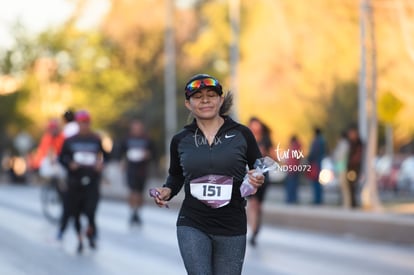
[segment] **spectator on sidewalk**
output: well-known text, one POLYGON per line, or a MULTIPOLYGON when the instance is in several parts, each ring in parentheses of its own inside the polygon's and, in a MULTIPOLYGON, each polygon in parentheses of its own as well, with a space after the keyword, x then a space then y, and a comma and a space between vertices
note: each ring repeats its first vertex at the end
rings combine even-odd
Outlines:
POLYGON ((322 161, 326 154, 326 144, 325 139, 322 134, 322 130, 316 126, 314 129, 314 138, 311 144, 310 151, 308 157, 308 161, 311 165, 310 172, 308 178, 311 182, 313 193, 313 204, 318 205, 323 204, 323 187, 319 180, 319 175, 321 168, 322 161))
POLYGON ((348 130, 347 134, 348 138, 349 146, 349 150, 347 168, 347 172, 346 176, 348 185, 347 184, 348 191, 350 195, 351 205, 352 208, 356 208, 358 205, 357 201, 358 183, 360 178, 363 153, 363 144, 359 135, 358 130, 356 126, 351 126, 348 130))
POLYGON ((349 144, 346 131, 343 131, 340 136, 334 149, 332 156, 334 167, 334 172, 339 184, 341 190, 342 206, 347 209, 351 207, 351 196, 346 177, 347 172, 347 168, 349 149, 349 144))
POLYGON ((287 204, 298 204, 298 191, 300 175, 300 170, 301 160, 296 153, 301 151, 301 144, 298 139, 296 135, 292 135, 290 141, 288 152, 289 152, 288 158, 286 160, 286 164, 289 168, 285 180, 285 200, 287 204))

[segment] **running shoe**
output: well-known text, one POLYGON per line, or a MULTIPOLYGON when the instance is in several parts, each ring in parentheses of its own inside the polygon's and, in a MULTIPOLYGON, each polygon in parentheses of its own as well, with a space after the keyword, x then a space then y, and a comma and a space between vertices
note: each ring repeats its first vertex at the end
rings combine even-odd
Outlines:
POLYGON ((93 229, 90 227, 89 227, 86 233, 86 235, 88 239, 90 248, 95 249, 96 247, 96 243, 95 236, 93 232, 93 229))
POLYGON ((257 245, 256 240, 256 236, 252 236, 249 240, 249 244, 253 247, 255 247, 257 245))
POLYGON ((77 253, 80 254, 83 252, 83 244, 84 243, 80 242, 79 241, 77 249, 77 253))
POLYGON ((142 223, 142 221, 139 215, 135 213, 133 214, 132 215, 130 219, 130 224, 133 225, 141 225, 142 223))
POLYGON ((58 241, 62 241, 63 239, 63 232, 59 231, 57 234, 56 239, 58 241))

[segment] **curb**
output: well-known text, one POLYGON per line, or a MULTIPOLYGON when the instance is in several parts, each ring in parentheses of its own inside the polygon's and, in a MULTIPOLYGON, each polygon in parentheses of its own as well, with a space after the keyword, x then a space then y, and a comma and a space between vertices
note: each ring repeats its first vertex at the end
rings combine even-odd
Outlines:
POLYGON ((319 207, 310 207, 282 206, 266 205, 264 210, 263 219, 267 224, 278 227, 292 228, 302 230, 306 230, 323 233, 350 236, 360 238, 410 245, 414 245, 414 216, 406 216, 390 213, 382 213, 366 212, 359 210, 348 210, 319 207))

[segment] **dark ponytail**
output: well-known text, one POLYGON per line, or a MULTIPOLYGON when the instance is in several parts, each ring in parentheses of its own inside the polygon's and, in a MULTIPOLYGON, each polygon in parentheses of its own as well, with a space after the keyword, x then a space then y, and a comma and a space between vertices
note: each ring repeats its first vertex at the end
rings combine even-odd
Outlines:
POLYGON ((225 94, 224 98, 223 103, 219 111, 220 116, 225 116, 229 115, 230 112, 233 105, 233 93, 229 91, 225 94))

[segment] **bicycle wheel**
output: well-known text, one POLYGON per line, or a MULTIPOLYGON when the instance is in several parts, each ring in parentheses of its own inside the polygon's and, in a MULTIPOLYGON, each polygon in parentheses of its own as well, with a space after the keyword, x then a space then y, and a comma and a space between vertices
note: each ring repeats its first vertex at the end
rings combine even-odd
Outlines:
POLYGON ((59 222, 61 216, 62 208, 62 203, 60 194, 58 193, 56 181, 55 183, 53 180, 50 183, 42 187, 41 191, 41 195, 42 211, 44 215, 48 221, 55 224, 59 222))

